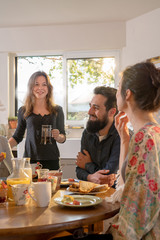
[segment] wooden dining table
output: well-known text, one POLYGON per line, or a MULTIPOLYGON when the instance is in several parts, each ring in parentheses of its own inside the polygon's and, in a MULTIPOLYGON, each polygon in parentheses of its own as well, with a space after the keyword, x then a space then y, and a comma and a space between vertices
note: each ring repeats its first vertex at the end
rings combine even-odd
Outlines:
POLYGON ((111 195, 115 190, 112 188, 105 193, 101 194, 95 194, 104 199, 100 204, 94 206, 84 207, 85 208, 59 206, 54 202, 54 198, 60 197, 67 193, 65 190, 58 190, 53 196, 48 207, 41 208, 36 206, 36 205, 32 200, 26 205, 20 206, 16 206, 14 202, 8 202, 6 207, 0 207, 0 239, 7 240, 21 240, 19 239, 28 240, 47 240, 51 239, 59 233, 66 231, 71 232, 75 231, 78 229, 83 229, 83 227, 87 227, 89 232, 94 232, 94 225, 97 223, 110 218, 117 214, 120 206, 119 203, 107 203, 104 198, 111 195))

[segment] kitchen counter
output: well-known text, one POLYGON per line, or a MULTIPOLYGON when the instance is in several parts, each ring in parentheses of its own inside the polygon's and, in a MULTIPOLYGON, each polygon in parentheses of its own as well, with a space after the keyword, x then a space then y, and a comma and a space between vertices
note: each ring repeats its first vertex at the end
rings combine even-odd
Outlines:
MULTIPOLYGON (((60 158, 64 158, 75 159, 77 155, 77 154, 80 150, 80 146, 81 140, 80 138, 67 138, 65 143, 59 143, 57 144, 60 152, 60 158)), ((18 157, 23 157, 24 149, 25 139, 23 139, 23 141, 17 145, 17 153, 18 157)))
POLYGON ((62 143, 58 143, 58 147, 60 152, 60 158, 71 158, 75 159, 77 155, 77 154, 80 150, 80 146, 81 140, 80 138, 67 138, 65 143, 61 144, 62 143))

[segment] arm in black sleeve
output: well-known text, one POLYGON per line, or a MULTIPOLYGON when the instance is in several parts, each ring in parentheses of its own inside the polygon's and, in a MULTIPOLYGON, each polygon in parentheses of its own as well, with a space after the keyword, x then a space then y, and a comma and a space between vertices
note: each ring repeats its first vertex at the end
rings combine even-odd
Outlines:
POLYGON ((82 180, 87 181, 87 177, 89 173, 84 169, 80 168, 81 167, 76 167, 76 175, 78 179, 82 180))
POLYGON ((106 163, 105 167, 102 169, 110 170, 110 174, 114 173, 118 173, 117 172, 119 168, 119 164, 120 148, 120 138, 118 134, 117 137, 116 137, 112 147, 111 152, 109 159, 106 163))
MULTIPOLYGON (((79 167, 76 167, 76 175, 78 179, 82 180, 87 181, 87 177, 89 173, 88 171, 79 167)), ((86 136, 85 138, 86 134, 86 130, 84 130, 82 135, 81 142, 81 151, 83 154, 83 149, 86 149, 86 136)))
MULTIPOLYGON (((86 163, 85 168, 85 177, 89 176, 87 175, 89 174, 93 174, 99 170, 103 169, 110 170, 110 174, 115 173, 116 173, 119 167, 119 163, 120 147, 120 138, 118 134, 117 134, 111 146, 109 158, 105 160, 103 166, 100 167, 95 163, 94 162, 86 163)), ((105 149, 103 149, 103 156, 105 153, 105 149)), ((105 157, 107 158, 107 156, 105 157)), ((81 173, 82 175, 82 172, 81 173)))
POLYGON ((23 107, 21 107, 18 112, 18 124, 15 132, 12 137, 16 140, 17 144, 21 142, 23 139, 26 127, 26 120, 25 120, 23 115, 24 113, 23 109, 21 108, 23 107))
POLYGON ((65 134, 64 119, 64 115, 63 110, 61 106, 59 106, 58 109, 58 111, 56 119, 56 126, 57 128, 60 132, 60 134, 67 135, 65 134))

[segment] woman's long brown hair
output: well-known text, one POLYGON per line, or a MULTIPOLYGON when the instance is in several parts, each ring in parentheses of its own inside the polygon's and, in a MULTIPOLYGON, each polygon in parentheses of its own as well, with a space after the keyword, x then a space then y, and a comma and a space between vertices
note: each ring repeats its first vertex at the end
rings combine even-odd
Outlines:
POLYGON ((24 116, 25 118, 30 115, 33 111, 33 109, 35 102, 35 97, 33 93, 33 88, 35 85, 36 78, 40 76, 44 76, 46 80, 46 82, 48 89, 48 93, 46 97, 46 101, 47 109, 49 112, 50 113, 57 113, 56 108, 56 104, 54 103, 53 96, 53 86, 51 84, 50 80, 48 76, 45 72, 41 71, 36 71, 38 72, 33 73, 30 78, 28 84, 28 89, 26 99, 23 107, 24 112, 24 116))

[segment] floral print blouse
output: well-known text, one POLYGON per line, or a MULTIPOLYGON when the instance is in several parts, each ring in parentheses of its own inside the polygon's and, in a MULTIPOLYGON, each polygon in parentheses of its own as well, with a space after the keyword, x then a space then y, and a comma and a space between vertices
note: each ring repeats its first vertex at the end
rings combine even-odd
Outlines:
POLYGON ((120 212, 115 218, 111 228, 113 236, 115 240, 121 239, 134 240, 142 239, 143 240, 160 240, 160 125, 153 123, 148 123, 135 134, 132 137, 129 148, 128 157, 128 163, 126 169, 125 180, 125 184, 121 202, 120 212))

